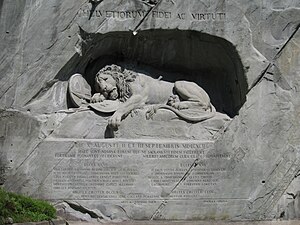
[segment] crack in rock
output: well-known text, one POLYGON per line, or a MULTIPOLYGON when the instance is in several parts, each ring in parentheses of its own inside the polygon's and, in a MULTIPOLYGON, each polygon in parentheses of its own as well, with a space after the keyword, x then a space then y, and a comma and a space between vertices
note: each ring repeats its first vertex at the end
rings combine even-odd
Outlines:
POLYGON ((117 222, 126 221, 130 220, 125 210, 121 206, 117 205, 113 205, 109 207, 104 207, 106 206, 100 207, 102 209, 92 209, 88 207, 84 206, 77 202, 75 201, 65 200, 61 202, 60 202, 55 205, 55 207, 59 212, 62 208, 64 212, 61 216, 64 217, 68 217, 68 214, 72 214, 72 210, 73 210, 79 213, 78 214, 74 216, 78 219, 83 219, 87 217, 84 215, 88 215, 91 219, 94 219, 91 221, 104 222, 117 222), (68 207, 70 208, 68 211, 68 207))
POLYGON ((268 65, 262 72, 258 77, 252 84, 250 88, 249 87, 248 92, 260 83, 265 76, 269 71, 268 70, 274 66, 275 66, 275 62, 280 56, 282 52, 288 44, 293 38, 298 31, 300 27, 300 23, 295 29, 294 31, 285 43, 273 58, 272 60, 268 65))
POLYGON ((187 171, 182 177, 176 184, 172 189, 168 195, 165 198, 159 206, 155 211, 151 217, 150 220, 154 220, 155 218, 160 217, 162 211, 166 206, 170 197, 170 196, 173 192, 181 183, 185 181, 194 169, 198 164, 199 162, 199 160, 198 157, 188 169, 187 171))
MULTIPOLYGON (((136 35, 137 33, 138 28, 140 27, 145 20, 150 14, 162 1, 163 0, 158 0, 160 1, 150 1, 153 3, 149 5, 151 6, 151 7, 146 14, 137 25, 134 29, 133 31, 133 35, 136 35)), ((148 2, 150 2, 149 0, 148 2)))
POLYGON ((107 217, 102 214, 99 210, 92 210, 76 202, 70 201, 65 200, 64 202, 68 204, 70 207, 76 211, 80 212, 84 214, 86 214, 86 213, 90 215, 92 219, 93 218, 99 219, 97 218, 103 219, 107 219, 107 217))
POLYGON ((102 2, 104 1, 102 0, 89 0, 89 1, 92 5, 90 12, 90 14, 88 20, 90 20, 92 16, 92 15, 96 9, 98 5, 102 2))

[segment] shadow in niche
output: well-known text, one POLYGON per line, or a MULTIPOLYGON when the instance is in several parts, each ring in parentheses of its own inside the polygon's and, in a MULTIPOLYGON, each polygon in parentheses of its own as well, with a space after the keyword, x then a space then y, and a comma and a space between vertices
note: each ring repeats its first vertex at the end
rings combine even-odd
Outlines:
POLYGON ((173 82, 177 80, 186 80, 195 82, 206 90, 210 97, 211 101, 218 111, 228 114, 231 117, 237 115, 239 110, 246 100, 246 95, 248 86, 241 60, 234 46, 229 42, 221 38, 207 34, 195 31, 165 30, 151 30, 141 31, 135 36, 130 32, 113 32, 105 34, 89 34, 81 30, 81 35, 85 41, 82 47, 82 55, 81 59, 87 63, 81 63, 84 76, 93 89, 95 75, 103 66, 110 64, 116 64, 128 69, 143 73, 155 78, 162 76, 164 80, 173 82))

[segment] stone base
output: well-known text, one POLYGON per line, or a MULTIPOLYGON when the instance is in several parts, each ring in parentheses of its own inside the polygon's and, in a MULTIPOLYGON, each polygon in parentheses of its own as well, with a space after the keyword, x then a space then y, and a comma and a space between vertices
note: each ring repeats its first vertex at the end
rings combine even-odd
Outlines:
MULTIPOLYGON (((73 113, 70 109, 71 114, 63 113, 63 118, 59 126, 51 135, 51 137, 60 138, 98 139, 111 138, 146 139, 158 139, 203 140, 212 140, 217 133, 225 127, 226 127, 231 120, 227 115, 218 112, 214 117, 201 123, 190 123, 180 118, 170 111, 163 109, 158 110, 156 114, 150 119, 145 118, 147 109, 139 109, 127 116, 122 122, 118 130, 112 130, 108 125, 108 119, 113 114, 101 114, 88 110, 79 110, 73 113)), ((49 118, 57 119, 55 113, 49 118)))
POLYGON ((36 150, 18 170, 26 173, 17 173, 6 181, 6 186, 13 190, 16 180, 18 180, 18 186, 22 185, 22 191, 32 196, 55 201, 74 201, 83 206, 98 210, 104 215, 115 218, 148 219, 181 219, 222 220, 232 218, 244 207, 251 189, 242 189, 238 193, 234 188, 228 164, 230 156, 229 152, 216 152, 213 141, 180 140, 176 141, 166 140, 139 140, 109 139, 105 140, 85 139, 64 139, 48 138, 38 145, 36 150))
MULTIPOLYGON (((249 221, 239 222, 219 221, 160 221, 154 220, 156 221, 127 221, 116 224, 120 225, 299 225, 299 220, 285 221, 249 221)), ((95 223, 79 222, 72 222, 68 221, 68 225, 99 225, 99 222, 95 223)), ((105 223, 105 225, 117 225, 114 223, 107 222, 109 223, 105 223)))
MULTIPOLYGON (((0 140, 2 148, 8 150, 0 159, 6 163, 1 173, 1 181, 6 189, 39 198, 43 198, 56 202, 66 201, 74 202, 92 210, 97 210, 102 215, 113 220, 133 219, 146 220, 152 219, 159 220, 230 220, 282 218, 282 211, 273 207, 299 171, 299 151, 291 146, 273 152, 277 159, 259 164, 250 148, 225 148, 229 144, 221 139, 195 140, 187 140, 183 138, 169 139, 161 137, 156 139, 114 138, 105 139, 105 127, 100 125, 107 124, 107 117, 101 117, 91 111, 78 112, 69 114, 63 112, 42 117, 35 117, 29 114, 15 111, 2 112, 3 135, 5 139, 0 140), (269 216, 261 218, 261 212, 267 212, 269 216), (269 196, 263 202, 261 196, 269 196), (276 191, 270 192, 273 187, 277 187, 276 191)), ((129 116, 120 128, 123 133, 130 120, 134 123, 134 117, 129 116)), ((175 120, 171 123, 182 123, 180 130, 184 127, 185 121, 175 120)), ((152 126, 153 121, 139 119, 152 126)), ((296 212, 298 197, 293 204, 296 212)), ((200 126, 196 123, 190 126, 200 126)))

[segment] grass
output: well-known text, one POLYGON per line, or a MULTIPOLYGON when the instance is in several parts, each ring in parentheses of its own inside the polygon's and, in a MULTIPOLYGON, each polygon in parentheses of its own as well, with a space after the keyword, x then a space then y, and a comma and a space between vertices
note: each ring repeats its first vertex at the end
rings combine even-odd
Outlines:
POLYGON ((14 223, 29 222, 35 222, 52 219, 56 217, 56 211, 54 207, 47 202, 42 200, 33 199, 25 196, 13 193, 7 192, 0 187, 0 224, 4 224, 5 220, 9 217, 11 217, 14 223))

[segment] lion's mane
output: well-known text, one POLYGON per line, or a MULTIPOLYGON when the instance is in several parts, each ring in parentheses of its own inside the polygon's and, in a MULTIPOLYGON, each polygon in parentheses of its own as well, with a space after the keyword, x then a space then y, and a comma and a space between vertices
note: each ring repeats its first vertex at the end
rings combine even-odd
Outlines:
POLYGON ((103 68, 97 73, 96 78, 96 90, 99 91, 99 89, 97 86, 97 81, 98 77, 102 74, 106 74, 111 75, 116 82, 116 84, 118 91, 119 95, 119 99, 121 102, 125 102, 126 100, 132 96, 132 92, 130 82, 132 82, 136 79, 137 75, 137 74, 129 70, 123 69, 119 66, 112 64, 113 65, 108 65, 103 68))

